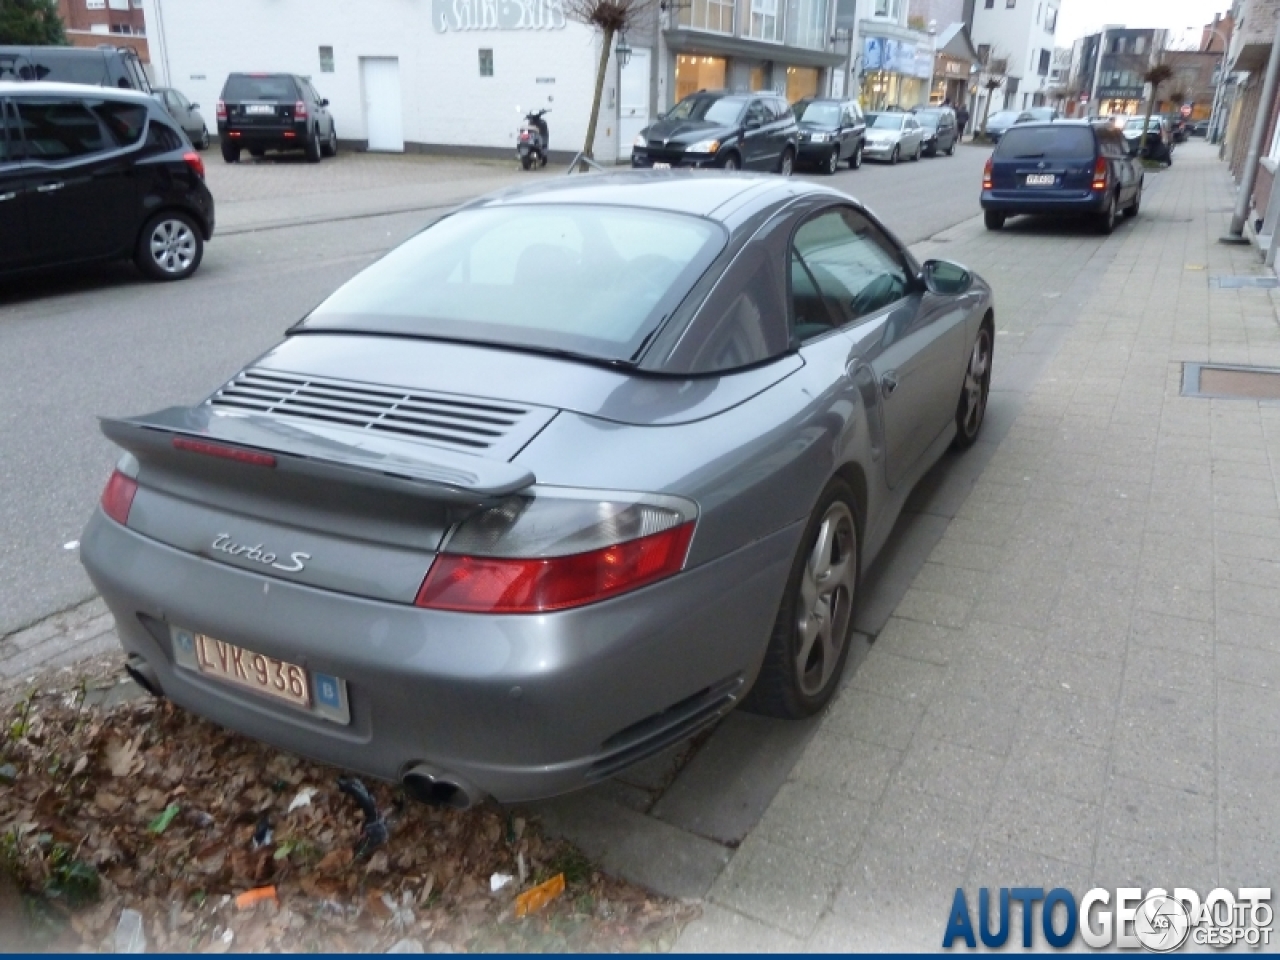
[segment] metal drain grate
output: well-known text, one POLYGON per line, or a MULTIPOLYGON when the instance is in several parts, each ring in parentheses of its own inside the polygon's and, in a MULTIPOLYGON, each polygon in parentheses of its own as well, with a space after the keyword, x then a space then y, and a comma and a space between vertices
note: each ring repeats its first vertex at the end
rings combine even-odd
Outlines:
POLYGON ((1280 369, 1192 363, 1184 363, 1181 394, 1192 397, 1262 400, 1280 400, 1280 369))
POLYGON ((1235 276, 1222 275, 1210 278, 1211 285, 1226 289, 1232 289, 1253 288, 1268 289, 1280 287, 1280 279, 1275 276, 1235 276))

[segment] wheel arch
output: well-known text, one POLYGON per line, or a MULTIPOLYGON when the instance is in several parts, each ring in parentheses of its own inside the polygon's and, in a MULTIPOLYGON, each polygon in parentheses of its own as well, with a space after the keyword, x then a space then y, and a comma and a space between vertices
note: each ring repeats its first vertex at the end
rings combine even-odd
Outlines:
POLYGON ((209 242, 213 236, 210 227, 205 217, 197 211, 181 204, 173 202, 162 202, 147 211, 145 217, 139 225, 134 242, 135 247, 141 240, 149 224, 158 216, 169 212, 180 213, 194 221, 200 232, 203 242, 209 242))

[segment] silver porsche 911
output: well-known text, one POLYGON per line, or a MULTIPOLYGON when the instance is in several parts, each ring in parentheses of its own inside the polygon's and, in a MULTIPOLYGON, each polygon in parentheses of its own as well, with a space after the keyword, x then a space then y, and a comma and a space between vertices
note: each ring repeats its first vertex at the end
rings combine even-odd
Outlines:
POLYGON ((419 799, 464 807, 487 794, 502 802, 541 798, 586 786, 706 727, 738 704, 772 715, 800 718, 821 709, 835 692, 847 654, 859 576, 882 547, 911 488, 948 447, 973 444, 983 421, 991 373, 994 316, 990 288, 963 267, 937 260, 921 264, 862 205, 835 190, 776 178, 670 173, 628 173, 564 179, 487 196, 437 221, 342 286, 268 351, 199 405, 103 422, 104 432, 125 451, 82 538, 82 561, 115 615, 131 673, 148 688, 205 717, 291 751, 403 785, 419 799))

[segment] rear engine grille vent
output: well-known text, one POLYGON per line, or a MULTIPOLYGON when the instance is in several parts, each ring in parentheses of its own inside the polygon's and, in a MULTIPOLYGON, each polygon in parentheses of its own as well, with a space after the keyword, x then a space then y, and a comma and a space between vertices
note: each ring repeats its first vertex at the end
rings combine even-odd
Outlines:
POLYGON ((210 405, 316 421, 427 441, 478 454, 491 449, 514 432, 526 437, 546 422, 541 413, 520 405, 441 394, 404 391, 379 385, 365 385, 327 379, 302 377, 273 371, 246 370, 209 399, 210 405))

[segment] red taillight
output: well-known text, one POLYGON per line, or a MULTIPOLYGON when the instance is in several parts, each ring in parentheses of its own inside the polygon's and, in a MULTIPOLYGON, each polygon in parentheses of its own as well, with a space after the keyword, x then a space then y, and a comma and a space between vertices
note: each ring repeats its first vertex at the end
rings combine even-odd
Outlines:
POLYGON ((176 449, 230 460, 251 465, 275 468, 277 459, 272 455, 221 444, 181 437, 173 437, 172 446, 176 449))
POLYGON ((695 523, 689 522, 662 532, 585 553, 551 558, 500 558, 439 555, 428 572, 415 601, 417 606, 450 611, 497 613, 540 613, 585 605, 647 585, 679 572, 684 566, 695 523))
POLYGON ((205 176, 205 167, 202 159, 199 154, 193 151, 187 151, 183 156, 184 161, 196 175, 203 179, 205 176))
POLYGON ((1106 159, 1100 156, 1095 163, 1093 176, 1092 189, 1096 191, 1106 190, 1108 186, 1108 175, 1109 167, 1106 159))
POLYGON ((297 100, 294 106, 294 119, 307 119, 308 115, 308 108, 304 100, 297 100))
POLYGON ((982 189, 987 190, 993 189, 993 158, 988 158, 985 165, 983 174, 982 189))
POLYGON ((217 120, 226 120, 228 115, 227 108, 225 102, 221 100, 218 100, 215 108, 217 120))
POLYGON ((527 141, 530 139, 530 135, 529 131, 521 131, 518 138, 522 141, 527 141))
POLYGON ((122 525, 127 525, 130 510, 138 488, 137 481, 116 470, 110 477, 101 497, 101 506, 108 517, 122 525))

